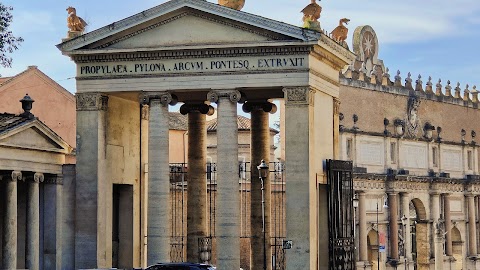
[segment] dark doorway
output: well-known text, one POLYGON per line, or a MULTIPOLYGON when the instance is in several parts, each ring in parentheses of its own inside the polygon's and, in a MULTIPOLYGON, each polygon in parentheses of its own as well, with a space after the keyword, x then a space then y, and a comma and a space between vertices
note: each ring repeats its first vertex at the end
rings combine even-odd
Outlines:
POLYGON ((133 268, 133 191, 133 186, 129 185, 113 184, 113 192, 112 239, 112 266, 116 268, 133 268))

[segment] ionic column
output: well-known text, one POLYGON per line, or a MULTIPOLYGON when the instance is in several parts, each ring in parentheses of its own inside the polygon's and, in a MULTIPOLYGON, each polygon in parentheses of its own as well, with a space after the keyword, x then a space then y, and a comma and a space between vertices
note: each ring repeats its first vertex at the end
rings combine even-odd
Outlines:
POLYGON ((368 255, 367 234, 367 226, 365 198, 365 192, 358 192, 359 206, 358 204, 359 222, 359 261, 363 262, 367 262, 368 260, 368 255))
POLYGON ((466 197, 467 197, 468 217, 468 230, 469 236, 468 243, 468 256, 477 256, 477 248, 476 233, 476 229, 475 208, 475 196, 472 194, 467 194, 466 197))
POLYGON ((199 239, 207 237, 207 194, 206 163, 207 150, 206 139, 207 135, 206 126, 206 114, 212 115, 214 111, 213 107, 203 104, 184 104, 180 109, 181 114, 188 114, 188 158, 187 203, 187 262, 201 262, 199 255, 199 239))
POLYGON ((170 239, 171 235, 170 220, 171 211, 170 200, 170 182, 169 177, 170 173, 169 166, 169 124, 168 105, 172 100, 172 96, 166 92, 162 92, 153 95, 149 97, 149 117, 148 140, 148 192, 147 251, 147 264, 150 265, 160 262, 170 262, 170 239))
POLYGON ((19 171, 13 171, 11 175, 11 179, 6 181, 6 191, 5 214, 4 219, 2 249, 3 253, 2 257, 3 261, 3 269, 17 269, 17 181, 22 179, 22 173, 19 171))
MULTIPOLYGON (((49 217, 43 219, 43 228, 55 228, 53 229, 45 229, 43 235, 43 269, 62 269, 62 257, 69 249, 68 245, 63 246, 64 231, 70 230, 67 225, 65 229, 63 226, 64 222, 68 215, 64 219, 63 212, 63 205, 62 201, 64 184, 63 181, 63 174, 53 176, 45 177, 45 183, 43 186, 43 215, 49 217)), ((64 263, 63 265, 70 267, 70 265, 64 263)))
POLYGON ((433 252, 432 257, 436 258, 435 259, 435 269, 438 270, 443 269, 443 259, 444 253, 443 248, 444 238, 443 231, 439 222, 440 216, 440 195, 436 192, 432 192, 430 195, 430 200, 431 218, 433 221, 433 227, 431 231, 435 233, 432 233, 434 249, 430 252, 433 252))
POLYGON ((390 217, 389 215, 390 231, 390 258, 398 261, 399 259, 398 246, 398 207, 397 196, 398 194, 393 192, 389 192, 388 195, 388 201, 389 209, 390 217))
POLYGON ((27 215, 27 250, 26 267, 30 270, 39 270, 39 247, 40 249, 39 241, 40 237, 39 236, 40 223, 39 218, 39 183, 44 181, 44 175, 41 173, 35 173, 32 181, 28 183, 28 192, 27 215))
POLYGON ((212 91, 208 93, 208 100, 217 103, 218 116, 217 137, 217 204, 216 236, 217 250, 217 269, 240 269, 240 202, 239 189, 238 166, 238 139, 237 110, 236 103, 240 100, 241 96, 240 92, 233 90, 228 91, 212 91))
POLYGON ((445 233, 446 231, 445 240, 445 252, 447 256, 453 256, 452 239, 451 233, 452 229, 452 225, 450 207, 450 194, 444 194, 444 208, 445 228, 445 233))
POLYGON ((141 267, 144 268, 148 267, 146 259, 147 257, 147 240, 148 200, 148 180, 147 176, 148 170, 147 166, 148 164, 148 139, 149 113, 149 109, 147 97, 140 97, 141 111, 141 121, 140 125, 141 133, 141 157, 140 167, 141 173, 140 180, 141 204, 140 208, 142 218, 141 221, 141 261, 141 267))
POLYGON ((410 225, 410 215, 409 210, 410 212, 409 206, 410 202, 410 198, 408 193, 404 192, 405 193, 401 193, 402 207, 402 214, 406 217, 405 224, 406 224, 404 230, 404 244, 405 252, 404 256, 408 259, 408 261, 412 260, 411 247, 412 242, 411 244, 410 232, 411 234, 410 225))
POLYGON ((270 140, 269 113, 276 113, 276 105, 266 101, 258 102, 247 101, 243 106, 243 110, 247 113, 251 113, 251 202, 250 206, 251 210, 250 216, 251 230, 250 255, 251 260, 250 269, 263 269, 265 255, 265 262, 267 269, 271 269, 270 225, 271 201, 271 183, 269 175, 263 179, 264 183, 264 199, 265 209, 263 209, 262 202, 262 185, 259 176, 259 172, 257 168, 263 159, 267 165, 269 164, 270 150, 270 140), (263 225, 263 217, 265 221, 263 225))

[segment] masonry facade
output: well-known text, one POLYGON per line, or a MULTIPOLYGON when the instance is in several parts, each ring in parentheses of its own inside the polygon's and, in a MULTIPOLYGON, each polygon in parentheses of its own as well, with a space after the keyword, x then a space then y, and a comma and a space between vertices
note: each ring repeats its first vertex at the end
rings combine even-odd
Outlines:
POLYGON ((341 158, 354 162, 354 185, 359 201, 356 211, 356 237, 358 269, 391 269, 395 268, 416 269, 478 269, 477 261, 479 232, 479 163, 476 133, 480 127, 475 119, 479 117, 477 89, 448 82, 434 81, 430 78, 414 77, 398 72, 392 77, 378 56, 378 41, 372 27, 366 26, 357 28, 354 35, 354 50, 358 57, 340 76, 340 128, 341 158), (372 46, 366 46, 368 39, 372 46))

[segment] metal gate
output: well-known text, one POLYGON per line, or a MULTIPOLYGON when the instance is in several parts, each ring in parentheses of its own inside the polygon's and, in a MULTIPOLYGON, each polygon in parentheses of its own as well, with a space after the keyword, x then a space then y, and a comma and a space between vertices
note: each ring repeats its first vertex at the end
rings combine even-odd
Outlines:
POLYGON ((353 167, 351 161, 327 160, 328 194, 329 251, 329 269, 334 270, 346 270, 355 269, 354 246, 353 195, 353 180, 352 175, 353 167))
MULTIPOLYGON (((171 219, 171 243, 170 258, 172 262, 181 262, 186 260, 186 229, 187 185, 188 173, 187 164, 183 163, 170 163, 170 185, 171 219)), ((270 162, 269 166, 270 170, 271 184, 271 236, 272 260, 274 264, 273 270, 281 270, 285 269, 285 251, 282 244, 285 239, 286 234, 285 191, 285 164, 280 162, 270 162)), ((241 218, 240 223, 241 251, 241 266, 245 269, 249 269, 250 259, 250 209, 251 167, 249 162, 239 162, 239 172, 240 214, 241 218)), ((215 264, 216 245, 215 234, 216 212, 216 186, 217 182, 216 167, 215 163, 206 163, 207 190, 208 236, 204 239, 200 239, 202 247, 205 246, 206 251, 212 259, 211 263, 215 264)))

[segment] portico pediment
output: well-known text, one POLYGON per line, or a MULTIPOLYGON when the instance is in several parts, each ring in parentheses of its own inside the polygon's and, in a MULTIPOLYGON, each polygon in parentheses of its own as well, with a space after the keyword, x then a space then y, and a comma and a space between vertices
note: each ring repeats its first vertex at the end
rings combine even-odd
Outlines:
POLYGON ((35 120, 24 125, 12 129, 2 133, 0 133, 0 147, 4 147, 21 149, 42 151, 64 153, 66 154, 71 152, 71 147, 57 135, 47 127, 37 120, 35 120))
POLYGON ((172 0, 165 3, 127 18, 85 34, 79 37, 67 40, 56 46, 66 54, 75 54, 75 51, 92 52, 103 50, 111 50, 128 51, 132 49, 139 51, 152 49, 161 50, 177 46, 233 44, 242 44, 278 41, 282 42, 297 41, 315 41, 319 39, 320 33, 308 30, 295 26, 240 11, 235 10, 203 0, 172 0))

